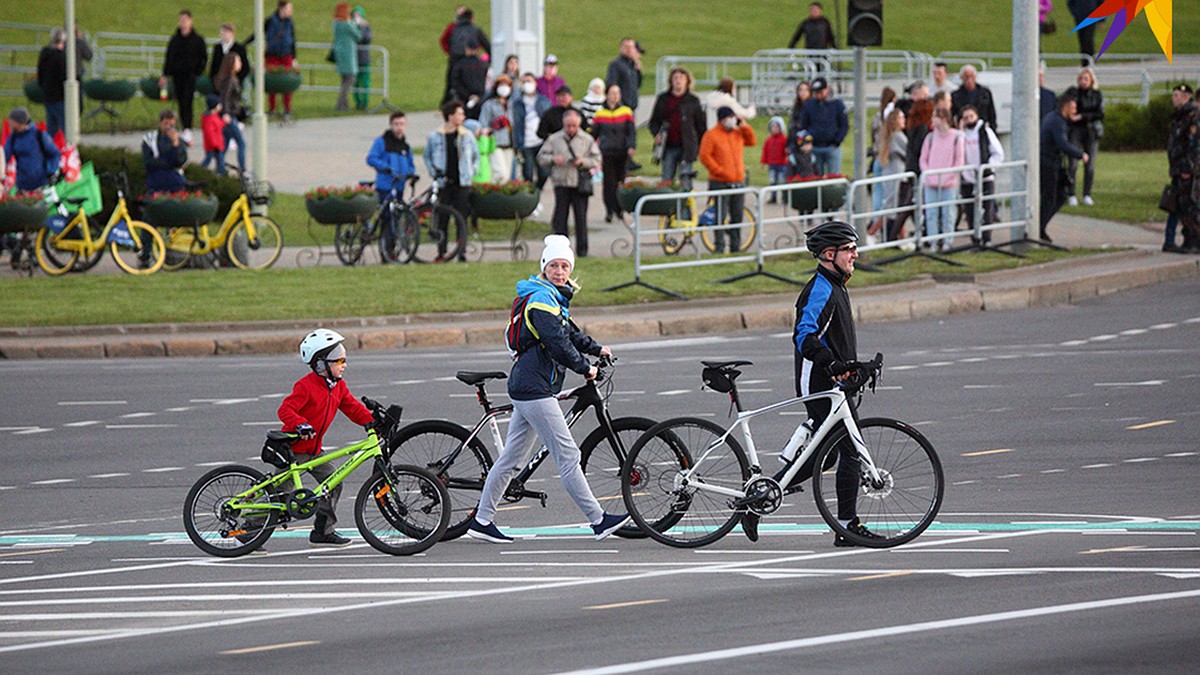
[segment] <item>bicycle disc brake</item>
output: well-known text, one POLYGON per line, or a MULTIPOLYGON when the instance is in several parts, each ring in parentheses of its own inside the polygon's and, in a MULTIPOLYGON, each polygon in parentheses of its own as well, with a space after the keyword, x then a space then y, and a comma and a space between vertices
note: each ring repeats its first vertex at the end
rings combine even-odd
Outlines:
POLYGON ((735 506, 744 506, 754 513, 760 515, 767 515, 773 513, 781 507, 783 499, 783 492, 778 482, 771 477, 760 476, 748 481, 745 491, 746 496, 735 502, 735 506))
POLYGON ((295 519, 303 519, 311 516, 315 513, 320 496, 312 490, 302 488, 291 494, 287 501, 286 505, 288 514, 295 519))

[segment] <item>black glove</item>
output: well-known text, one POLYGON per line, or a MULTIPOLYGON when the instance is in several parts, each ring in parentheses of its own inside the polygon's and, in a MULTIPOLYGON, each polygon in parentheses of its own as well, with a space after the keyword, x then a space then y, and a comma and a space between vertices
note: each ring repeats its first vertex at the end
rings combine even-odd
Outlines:
POLYGON ((306 423, 299 424, 295 430, 299 435, 302 440, 309 440, 315 438, 316 435, 315 430, 312 426, 306 423))
POLYGON ((827 364, 826 369, 827 374, 831 377, 836 378, 849 372, 853 369, 847 364, 838 360, 833 360, 827 364))

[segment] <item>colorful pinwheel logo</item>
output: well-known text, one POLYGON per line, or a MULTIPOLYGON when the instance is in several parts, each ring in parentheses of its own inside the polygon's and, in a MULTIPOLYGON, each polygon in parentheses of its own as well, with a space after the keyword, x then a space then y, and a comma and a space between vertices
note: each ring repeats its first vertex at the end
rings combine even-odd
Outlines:
POLYGON ((1172 31, 1172 0, 1106 0, 1075 28, 1075 32, 1111 16, 1112 23, 1097 57, 1103 54, 1139 13, 1145 10, 1145 14, 1153 32, 1168 60, 1173 62, 1172 31))

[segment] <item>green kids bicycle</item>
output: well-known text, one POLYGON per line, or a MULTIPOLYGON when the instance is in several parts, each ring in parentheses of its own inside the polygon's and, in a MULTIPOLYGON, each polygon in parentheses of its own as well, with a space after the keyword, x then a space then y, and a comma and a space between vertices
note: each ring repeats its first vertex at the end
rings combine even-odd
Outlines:
POLYGON ((361 466, 371 461, 375 470, 361 488, 354 505, 355 522, 363 538, 375 549, 393 555, 411 555, 427 550, 443 537, 450 519, 450 499, 446 488, 432 473, 420 467, 392 464, 389 441, 400 419, 402 408, 396 404, 387 408, 364 396, 362 400, 377 420, 367 427, 367 439, 297 464, 290 447, 299 438, 299 434, 270 430, 261 457, 281 471, 265 474, 248 466, 228 465, 217 467, 200 478, 187 493, 183 513, 186 532, 194 544, 205 552, 218 557, 239 557, 260 548, 277 528, 315 516, 319 500, 361 466), (345 457, 350 458, 315 489, 304 488, 300 477, 311 468, 345 457))

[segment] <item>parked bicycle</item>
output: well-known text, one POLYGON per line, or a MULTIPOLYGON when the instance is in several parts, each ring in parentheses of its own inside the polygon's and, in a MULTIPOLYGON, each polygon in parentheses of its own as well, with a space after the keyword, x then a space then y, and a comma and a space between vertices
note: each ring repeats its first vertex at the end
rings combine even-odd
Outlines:
POLYGON ((943 499, 944 481, 941 463, 932 445, 920 432, 903 422, 886 418, 858 419, 856 410, 863 388, 874 389, 882 367, 882 354, 868 363, 852 362, 853 376, 830 391, 794 398, 753 410, 744 410, 735 384, 741 367, 750 361, 703 362, 705 386, 729 395, 738 417, 727 430, 705 419, 685 417, 664 421, 646 432, 632 447, 623 468, 623 497, 633 519, 653 539, 675 547, 697 547, 713 543, 732 530, 748 512, 764 516, 778 511, 786 495, 802 490, 802 482, 791 484, 812 457, 812 489, 818 512, 832 530, 855 545, 878 548, 897 546, 914 539, 934 521, 943 499), (763 473, 749 423, 754 417, 819 398, 830 400, 831 413, 809 438, 805 426, 799 426, 781 455, 793 458, 779 481, 763 473), (852 443, 861 466, 861 482, 856 499, 858 516, 879 538, 864 537, 842 525, 837 518, 837 496, 834 476, 830 471, 844 443, 852 443), (676 466, 680 452, 690 458, 682 469, 676 466), (740 427, 742 442, 732 435, 740 427))
POLYGON ((87 199, 59 199, 56 188, 52 185, 46 189, 46 196, 59 212, 58 216, 49 218, 45 226, 38 231, 35 247, 38 264, 49 275, 60 275, 72 270, 85 271, 98 263, 107 247, 118 267, 127 273, 138 275, 152 274, 162 268, 165 257, 165 243, 157 231, 146 223, 133 219, 127 207, 126 194, 130 193, 127 173, 123 170, 117 174, 105 173, 99 178, 115 182, 117 190, 117 203, 106 226, 102 230, 95 219, 86 215, 83 204, 87 199), (71 208, 76 209, 75 215, 70 217, 71 208))
MULTIPOLYGON (((710 252, 717 251, 716 233, 713 228, 718 222, 717 197, 709 197, 703 211, 697 211, 695 198, 688 197, 674 213, 659 217, 659 240, 664 252, 668 255, 675 255, 698 234, 705 248, 710 252)), ((738 251, 729 251, 733 253, 747 250, 753 246, 757 233, 756 216, 749 208, 743 208, 741 227, 728 229, 724 232, 739 232, 740 244, 738 251)), ((697 174, 693 172, 680 175, 685 184, 690 186, 692 180, 697 174)), ((730 225, 730 213, 728 209, 723 224, 730 225)))
POLYGON ((207 224, 196 224, 190 227, 174 227, 167 230, 165 238, 167 253, 164 267, 175 271, 187 265, 191 258, 216 252, 234 266, 243 269, 266 269, 275 263, 282 250, 282 233, 278 224, 269 217, 253 213, 250 205, 267 206, 273 201, 274 189, 268 181, 255 181, 249 173, 229 164, 229 168, 237 173, 243 192, 232 204, 221 226, 215 234, 210 235, 207 224))
POLYGON ((362 401, 374 414, 376 422, 368 426, 366 439, 297 464, 290 445, 300 438, 298 434, 270 430, 261 457, 280 471, 266 474, 248 466, 228 465, 215 468, 199 479, 191 488, 185 500, 183 513, 185 528, 191 541, 204 552, 221 557, 238 557, 261 547, 277 528, 314 516, 320 499, 368 461, 374 469, 356 497, 354 512, 358 531, 373 548, 392 555, 410 555, 424 551, 441 539, 450 520, 449 495, 439 479, 421 467, 392 464, 393 454, 389 441, 399 423, 401 408, 397 404, 387 408, 364 396, 362 401), (345 457, 350 458, 314 489, 304 488, 300 477, 311 468, 345 457))
MULTIPOLYGON (((505 445, 498 423, 514 409, 511 404, 493 406, 486 392, 486 381, 507 379, 506 373, 461 371, 455 375, 460 382, 475 387, 483 415, 471 429, 443 420, 420 421, 401 429, 394 438, 394 458, 405 463, 426 467, 450 489, 452 517, 445 538, 452 539, 464 535, 469 525, 493 461, 481 435, 486 426, 498 451, 505 445)), ((620 473, 628 449, 636 438, 654 426, 654 420, 638 417, 611 418, 607 402, 613 391, 613 360, 603 357, 595 363, 600 371, 597 378, 558 395, 559 401, 573 401, 566 417, 568 427, 573 427, 589 409, 593 409, 599 426, 580 443, 580 465, 600 502, 620 499, 621 482, 620 473)), ((543 444, 507 486, 504 499, 512 504, 531 497, 546 505, 546 493, 527 488, 527 483, 550 453, 543 444)), ((635 525, 627 525, 616 532, 619 537, 645 537, 635 525)))
POLYGON ((385 262, 433 262, 456 259, 463 253, 467 242, 466 218, 454 208, 439 201, 439 189, 435 178, 431 186, 418 195, 415 187, 420 177, 411 174, 403 184, 395 183, 384 201, 370 218, 361 222, 339 224, 335 230, 335 253, 345 266, 357 264, 367 248, 379 242, 381 259, 385 262), (445 239, 447 252, 438 258, 436 251, 445 239), (448 223, 444 231, 437 224, 443 219, 448 223), (411 196, 406 200, 403 194, 407 188, 411 196), (420 250, 423 242, 427 245, 424 253, 420 250))

